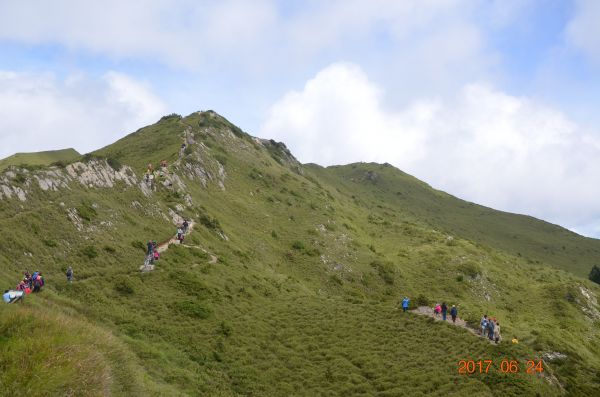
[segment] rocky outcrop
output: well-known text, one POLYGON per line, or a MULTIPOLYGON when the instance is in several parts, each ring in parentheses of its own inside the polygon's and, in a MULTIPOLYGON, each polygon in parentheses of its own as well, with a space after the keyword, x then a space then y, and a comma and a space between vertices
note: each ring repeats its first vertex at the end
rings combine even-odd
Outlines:
POLYGON ((112 188, 118 180, 129 186, 133 186, 137 184, 138 180, 133 171, 130 167, 124 166, 118 171, 114 170, 106 161, 93 160, 86 163, 78 162, 68 165, 65 169, 68 175, 74 180, 76 180, 83 185, 89 187, 99 187, 112 188))
MULTIPOLYGON (((132 169, 125 165, 118 171, 114 170, 105 160, 93 160, 86 162, 77 162, 70 164, 64 168, 54 167, 33 171, 17 167, 12 167, 0 176, 0 199, 11 199, 15 198, 25 202, 36 186, 43 191, 58 191, 71 188, 71 184, 76 183, 89 188, 113 188, 118 183, 123 183, 127 186, 133 186, 138 185, 139 181, 132 169)), ((145 190, 140 185, 140 189, 145 190)))

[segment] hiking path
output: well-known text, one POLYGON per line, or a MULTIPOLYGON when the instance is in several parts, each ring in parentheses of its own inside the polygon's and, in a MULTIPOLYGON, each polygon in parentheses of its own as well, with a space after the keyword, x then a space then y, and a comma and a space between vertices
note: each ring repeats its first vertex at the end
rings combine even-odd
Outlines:
MULTIPOLYGON (((177 238, 176 234, 167 241, 157 245, 156 251, 157 251, 161 254, 168 250, 169 246, 174 244, 182 246, 188 248, 200 249, 210 257, 209 264, 217 264, 218 258, 203 248, 196 246, 181 244, 177 238)), ((149 272, 154 270, 154 264, 148 263, 147 261, 142 265, 140 267, 140 271, 145 272, 149 272)), ((186 231, 185 236, 189 235, 192 231, 195 225, 195 223, 192 219, 189 224, 187 232, 186 231)))

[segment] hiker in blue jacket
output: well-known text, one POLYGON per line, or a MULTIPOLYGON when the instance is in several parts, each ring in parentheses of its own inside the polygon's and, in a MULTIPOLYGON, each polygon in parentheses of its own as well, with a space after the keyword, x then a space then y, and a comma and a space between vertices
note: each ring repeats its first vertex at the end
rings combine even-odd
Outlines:
POLYGON ((480 332, 481 336, 485 337, 486 333, 486 330, 488 325, 488 321, 487 314, 485 314, 482 318, 480 322, 480 332))
POLYGON ((452 318, 453 323, 457 322, 456 321, 457 315, 457 309, 455 305, 453 305, 451 309, 450 314, 452 318))
POLYGON ((408 297, 404 297, 402 304, 403 312, 406 312, 408 309, 409 305, 409 301, 410 301, 408 297))

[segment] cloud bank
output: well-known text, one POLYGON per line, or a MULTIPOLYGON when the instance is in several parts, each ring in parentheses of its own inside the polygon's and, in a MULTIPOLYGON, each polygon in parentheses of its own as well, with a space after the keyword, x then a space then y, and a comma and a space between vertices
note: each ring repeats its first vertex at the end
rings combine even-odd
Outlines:
POLYGON ((19 73, 0 70, 0 157, 5 157, 18 151, 27 152, 73 147, 82 152, 88 152, 101 147, 144 125, 157 121, 166 112, 165 105, 145 85, 123 74, 112 72, 107 73, 99 79, 92 79, 82 75, 74 75, 62 80, 50 74, 19 73))
POLYGON ((397 110, 384 107, 385 91, 373 83, 357 64, 337 63, 324 69, 306 83, 302 90, 289 92, 273 105, 261 129, 261 135, 285 141, 301 161, 327 165, 363 161, 389 162, 441 189, 466 199, 503 210, 530 214, 585 232, 593 229, 600 219, 600 185, 593 184, 600 166, 600 140, 588 133, 558 110, 536 102, 530 98, 511 96, 483 83, 466 84, 453 98, 423 98, 397 110))

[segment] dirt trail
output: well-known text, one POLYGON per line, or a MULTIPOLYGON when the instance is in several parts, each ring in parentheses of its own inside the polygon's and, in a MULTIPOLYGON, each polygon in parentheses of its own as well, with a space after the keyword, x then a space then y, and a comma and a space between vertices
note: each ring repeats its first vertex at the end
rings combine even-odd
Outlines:
MULTIPOLYGON (((432 308, 425 306, 421 306, 417 308, 409 311, 409 312, 420 315, 428 316, 435 319, 437 321, 442 321, 442 315, 436 316, 432 308)), ((477 331, 479 331, 470 327, 467 324, 463 319, 457 316, 456 322, 452 322, 451 316, 448 314, 446 322, 451 325, 457 326, 465 329, 477 336, 480 336, 477 331)))
MULTIPOLYGON (((171 244, 179 244, 179 240, 177 239, 177 235, 174 235, 173 237, 166 242, 162 243, 158 245, 156 250, 161 254, 168 249, 171 244)), ((195 222, 194 221, 190 221, 188 227, 188 229, 185 235, 187 236, 187 235, 191 233, 195 224, 195 222)))
POLYGON ((218 257, 210 253, 205 249, 201 247, 197 246, 182 244, 182 246, 187 248, 198 249, 209 255, 210 259, 208 263, 211 264, 216 264, 218 261, 218 257))
MULTIPOLYGON (((161 254, 167 250, 171 244, 175 244, 180 245, 179 241, 176 234, 173 237, 166 242, 162 243, 157 246, 156 250, 161 254)), ((218 259, 215 255, 211 254, 203 248, 196 246, 181 244, 183 246, 189 248, 200 249, 211 257, 208 263, 213 264, 217 263, 218 259)), ((140 267, 140 271, 145 272, 154 271, 154 265, 146 262, 140 267)), ((191 233, 194 227, 195 223, 194 221, 190 221, 186 235, 186 236, 191 233)))

